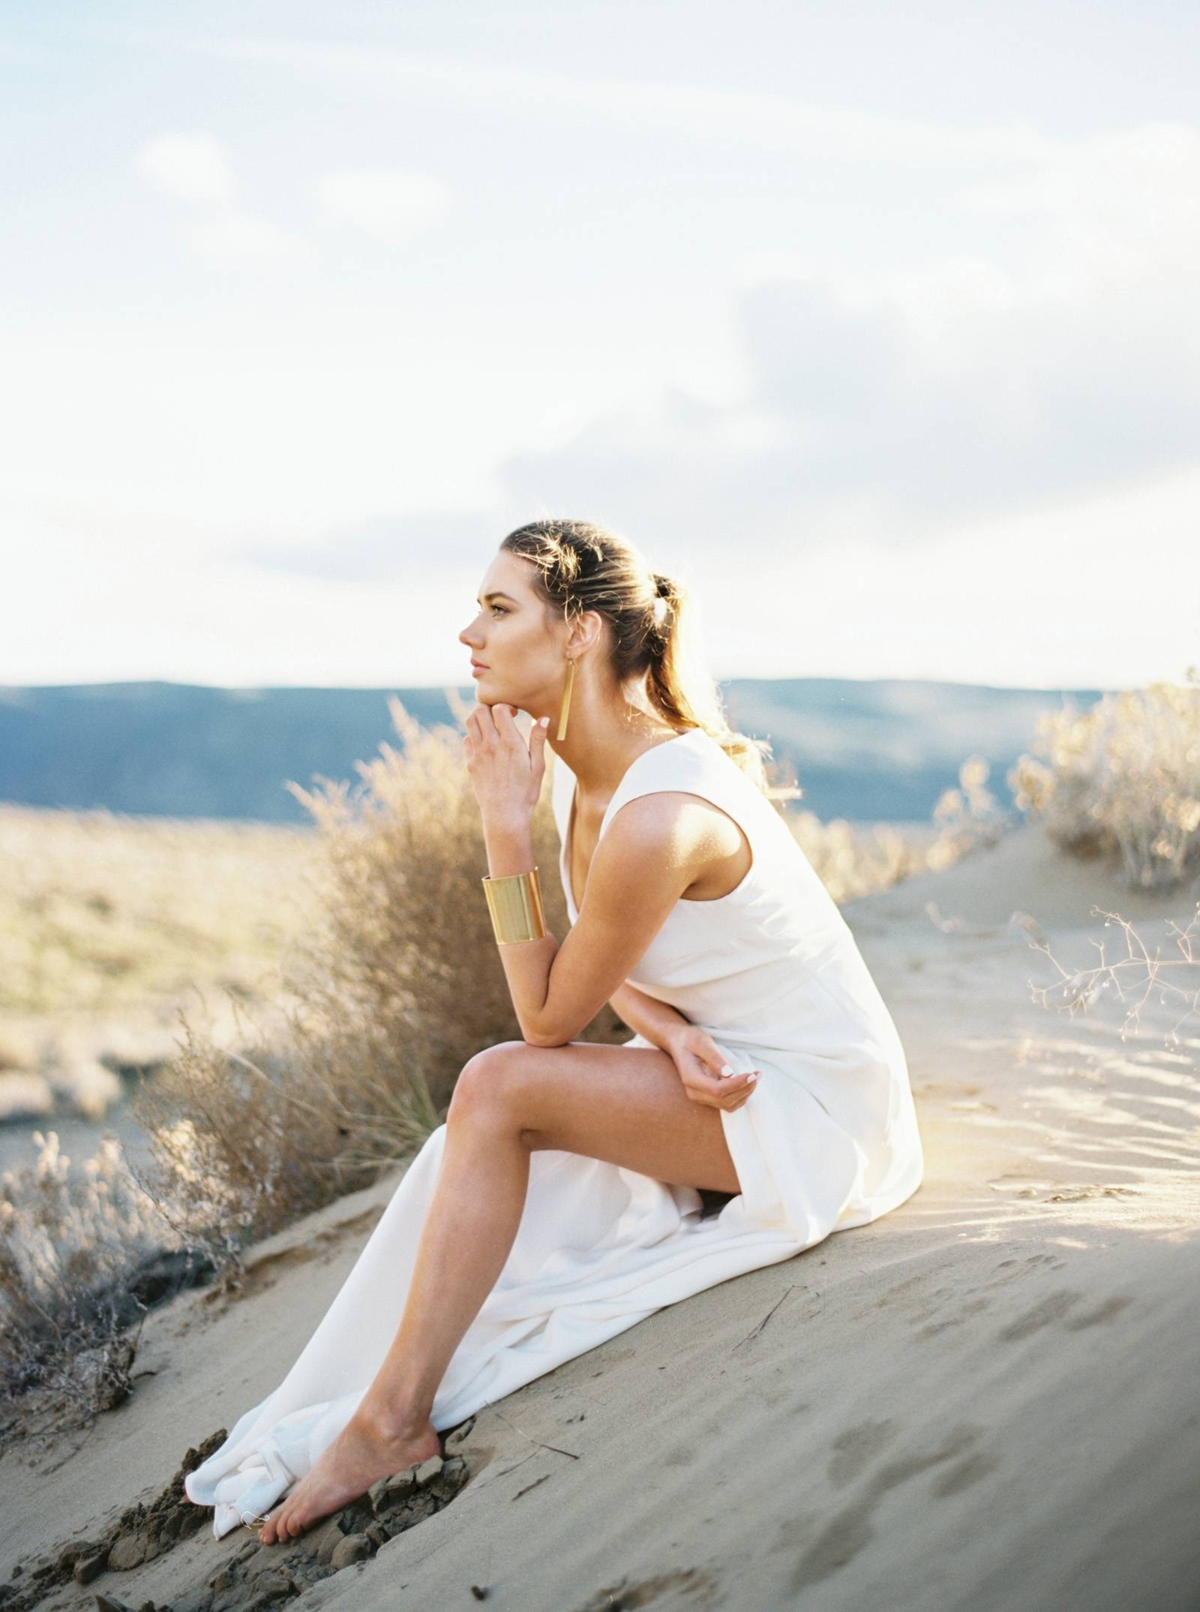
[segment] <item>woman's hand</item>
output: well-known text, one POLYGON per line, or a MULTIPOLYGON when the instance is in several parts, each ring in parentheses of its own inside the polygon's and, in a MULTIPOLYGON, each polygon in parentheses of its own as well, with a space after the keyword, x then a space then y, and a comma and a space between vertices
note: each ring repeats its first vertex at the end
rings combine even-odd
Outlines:
POLYGON ((478 704, 466 718, 467 733, 463 741, 466 766, 485 823, 528 824, 539 798, 545 770, 544 756, 548 722, 534 723, 527 745, 514 720, 517 707, 506 704, 478 704))
POLYGON ((698 1026, 687 1025, 672 1035, 666 1048, 675 1062, 687 1095, 693 1101, 732 1112, 741 1107, 754 1091, 759 1072, 751 1071, 743 1075, 722 1075, 722 1070, 730 1068, 725 1057, 710 1036, 698 1026))

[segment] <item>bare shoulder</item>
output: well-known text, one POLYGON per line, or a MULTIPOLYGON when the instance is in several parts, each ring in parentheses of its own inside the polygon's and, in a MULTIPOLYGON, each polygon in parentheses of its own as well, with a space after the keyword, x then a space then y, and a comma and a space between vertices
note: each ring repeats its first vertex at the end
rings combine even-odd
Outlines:
POLYGON ((632 798, 616 811, 597 847, 596 857, 603 856, 604 866, 633 862, 669 867, 687 875, 684 886, 718 861, 735 853, 744 842, 744 832, 723 810, 703 796, 677 790, 658 790, 632 798))

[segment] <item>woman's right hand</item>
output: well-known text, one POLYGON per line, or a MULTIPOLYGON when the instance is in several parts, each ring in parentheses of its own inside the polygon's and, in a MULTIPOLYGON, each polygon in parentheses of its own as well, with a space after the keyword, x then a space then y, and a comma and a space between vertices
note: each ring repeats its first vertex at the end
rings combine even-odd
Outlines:
POLYGON ((674 1034, 666 1048, 675 1063, 685 1090, 690 1100, 731 1112, 741 1107, 754 1091, 759 1071, 750 1071, 742 1075, 723 1075, 721 1070, 730 1068, 726 1058, 704 1029, 694 1025, 686 1025, 674 1034))

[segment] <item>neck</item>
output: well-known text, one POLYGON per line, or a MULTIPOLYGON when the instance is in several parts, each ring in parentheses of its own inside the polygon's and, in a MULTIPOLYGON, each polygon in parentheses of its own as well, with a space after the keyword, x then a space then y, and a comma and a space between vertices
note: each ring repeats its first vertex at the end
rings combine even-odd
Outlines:
POLYGON ((556 756, 560 756, 577 780, 579 793, 597 801, 610 799, 632 761, 646 750, 676 734, 665 720, 652 717, 640 709, 628 704, 616 711, 589 709, 586 701, 577 703, 579 690, 577 685, 568 716, 568 734, 562 742, 555 739, 557 717, 552 718, 547 743, 556 756))

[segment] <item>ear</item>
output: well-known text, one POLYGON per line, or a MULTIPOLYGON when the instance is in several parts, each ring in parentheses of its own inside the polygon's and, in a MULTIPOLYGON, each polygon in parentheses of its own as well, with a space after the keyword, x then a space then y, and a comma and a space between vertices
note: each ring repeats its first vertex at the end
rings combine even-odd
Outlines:
POLYGON ((599 612, 592 610, 585 610, 573 620, 567 643, 568 648, 575 657, 593 648, 600 638, 603 627, 603 619, 599 612))

